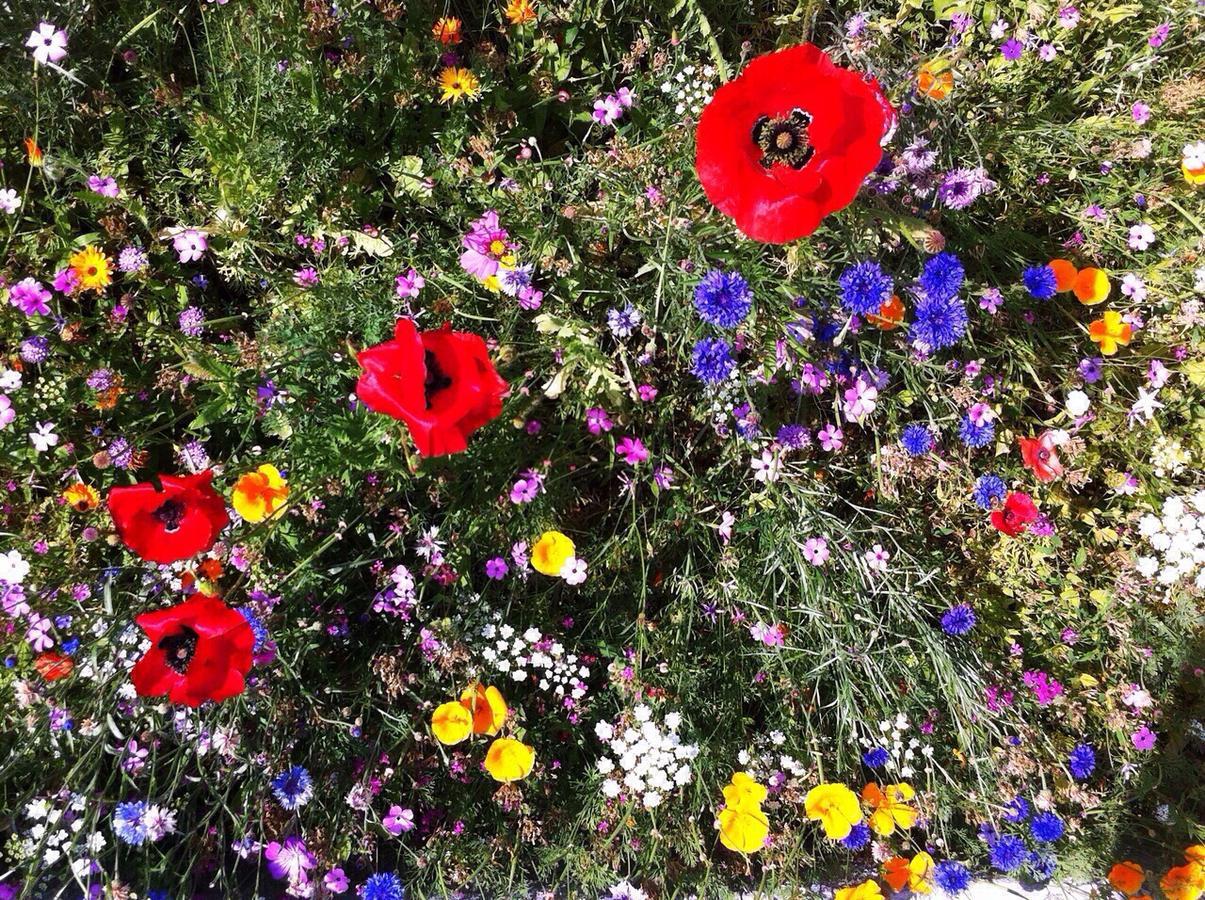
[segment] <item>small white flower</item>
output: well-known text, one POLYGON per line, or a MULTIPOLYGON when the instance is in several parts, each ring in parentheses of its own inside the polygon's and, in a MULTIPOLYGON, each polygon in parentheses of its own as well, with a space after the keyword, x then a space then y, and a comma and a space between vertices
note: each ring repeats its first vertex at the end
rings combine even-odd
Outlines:
POLYGON ((34 58, 39 64, 57 63, 63 59, 67 54, 68 37, 65 31, 57 28, 54 24, 42 21, 30 34, 25 45, 31 51, 34 58))
POLYGON ((613 779, 609 778, 602 783, 602 792, 605 797, 613 799, 618 796, 621 791, 620 783, 613 779))
POLYGON ((660 793, 653 791, 647 791, 643 797, 643 804, 646 809, 654 809, 661 805, 662 800, 662 796, 660 793))
POLYGON ((1069 415, 1073 417, 1078 417, 1083 415, 1087 412, 1091 405, 1091 401, 1085 392, 1078 390, 1074 390, 1067 393, 1065 406, 1069 415))
POLYGON ((47 451, 52 447, 58 444, 59 437, 55 431, 55 424, 49 421, 36 424, 36 430, 27 434, 37 453, 42 453, 47 451))
MULTIPOLYGON (((13 585, 23 584, 30 570, 30 566, 17 550, 11 550, 6 553, 0 553, 0 580, 13 585)), ((49 806, 36 808, 42 810, 41 816, 35 816, 33 811, 34 807, 32 803, 27 809, 27 813, 32 817, 39 818, 46 816, 49 811, 49 806)))
POLYGON ((8 188, 0 189, 0 210, 9 215, 14 215, 23 201, 15 189, 8 188))

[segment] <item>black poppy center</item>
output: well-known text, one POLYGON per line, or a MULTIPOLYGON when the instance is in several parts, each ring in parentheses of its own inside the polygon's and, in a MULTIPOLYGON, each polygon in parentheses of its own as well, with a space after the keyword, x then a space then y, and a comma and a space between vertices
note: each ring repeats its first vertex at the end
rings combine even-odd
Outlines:
POLYGON ((779 162, 796 170, 801 169, 811 158, 815 151, 808 140, 808 127, 812 121, 812 115, 799 108, 794 108, 787 114, 773 117, 762 115, 755 123, 752 130, 752 139, 762 152, 761 165, 768 168, 779 162))
POLYGON ((162 524, 166 532, 173 533, 180 528, 186 509, 184 503, 175 499, 169 499, 152 512, 152 516, 162 524))
POLYGON ((163 637, 158 644, 158 648, 163 652, 166 665, 179 675, 185 674, 194 656, 198 640, 198 635, 193 629, 187 626, 181 626, 181 631, 163 637))
POLYGON ((452 379, 446 375, 439 363, 435 353, 426 349, 424 361, 426 373, 424 384, 424 393, 427 409, 432 406, 435 396, 452 385, 452 379))

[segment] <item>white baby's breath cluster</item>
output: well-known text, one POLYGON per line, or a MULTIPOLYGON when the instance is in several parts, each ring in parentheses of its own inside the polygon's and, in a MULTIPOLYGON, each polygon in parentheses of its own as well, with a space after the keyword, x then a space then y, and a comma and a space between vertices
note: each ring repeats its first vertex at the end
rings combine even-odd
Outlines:
POLYGON ((925 774, 933 774, 932 756, 935 750, 932 746, 915 737, 905 737, 911 726, 906 715, 900 712, 893 718, 878 722, 878 737, 862 736, 859 740, 862 747, 867 750, 877 747, 886 750, 889 758, 884 767, 889 771, 893 771, 903 778, 912 778, 916 772, 916 765, 923 759, 925 774))
MULTIPOLYGON (((84 824, 83 816, 87 803, 84 795, 70 793, 54 798, 37 798, 26 804, 25 817, 31 821, 21 838, 18 853, 25 859, 33 859, 41 852, 42 864, 52 866, 65 856, 100 852, 108 843, 102 833, 93 831, 85 836, 81 834, 84 824)), ((83 859, 85 874, 91 861, 83 859)))
POLYGON ((1170 438, 1165 435, 1160 435, 1152 444, 1150 454, 1150 460, 1154 474, 1160 477, 1165 477, 1179 475, 1187 468, 1192 461, 1191 454, 1184 449, 1181 441, 1177 438, 1170 438))
POLYGON ((655 809, 662 804, 667 795, 691 782, 693 774, 690 764, 700 752, 697 745, 683 743, 678 733, 683 720, 678 712, 667 712, 660 725, 654 720, 652 708, 641 703, 615 723, 600 721, 595 726, 595 735, 607 745, 612 755, 605 755, 597 761, 598 772, 603 775, 602 792, 605 798, 614 799, 625 791, 639 798, 645 809, 655 809))
POLYGON ((675 113, 679 115, 689 114, 696 117, 710 99, 714 88, 715 70, 713 66, 688 64, 663 82, 660 87, 661 92, 675 103, 675 113))
POLYGON ((781 788, 784 775, 791 778, 803 778, 807 773, 807 766, 780 749, 786 743, 786 735, 780 730, 775 729, 766 734, 757 734, 751 748, 741 750, 738 755, 738 762, 751 776, 773 788, 781 788))
POLYGON ((505 623, 488 623, 479 632, 484 639, 480 652, 484 662, 496 672, 507 676, 516 682, 531 681, 542 691, 551 692, 558 698, 567 696, 573 700, 580 700, 586 693, 589 667, 581 661, 577 654, 568 652, 562 643, 544 635, 539 629, 532 627, 519 634, 513 626, 505 623))
POLYGON ((1172 496, 1164 500, 1160 515, 1146 514, 1139 522, 1139 532, 1153 551, 1151 555, 1140 556, 1136 562, 1137 569, 1144 577, 1154 578, 1161 584, 1170 586, 1184 580, 1191 580, 1198 589, 1205 589, 1205 489, 1187 497, 1172 496))

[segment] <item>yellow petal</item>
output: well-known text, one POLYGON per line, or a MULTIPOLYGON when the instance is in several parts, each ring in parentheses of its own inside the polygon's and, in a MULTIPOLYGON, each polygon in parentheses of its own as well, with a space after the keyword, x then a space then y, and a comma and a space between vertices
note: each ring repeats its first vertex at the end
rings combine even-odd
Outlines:
POLYGON ((534 765, 534 748, 512 738, 497 738, 487 750, 485 765, 487 772, 497 781, 506 783, 520 780, 529 775, 534 765))
POLYGON ((735 807, 727 807, 719 812, 720 834, 721 843, 727 848, 740 853, 752 853, 761 850, 769 833, 768 817, 756 806, 743 805, 735 807))
POLYGON ((466 739, 472 732, 472 726, 473 718, 471 712, 458 702, 451 701, 438 706, 432 714, 431 723, 431 729, 436 738, 445 745, 455 745, 466 739))

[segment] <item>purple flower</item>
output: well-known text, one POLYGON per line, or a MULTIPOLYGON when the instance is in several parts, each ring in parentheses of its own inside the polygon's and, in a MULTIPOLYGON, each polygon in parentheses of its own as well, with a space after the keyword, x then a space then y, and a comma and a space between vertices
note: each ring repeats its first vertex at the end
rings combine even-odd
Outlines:
POLYGON ((1151 113, 1151 109, 1148 105, 1141 101, 1136 101, 1131 108, 1132 117, 1135 123, 1139 125, 1143 125, 1149 120, 1151 113))
POLYGON ((1157 735, 1149 727, 1143 725, 1132 734, 1131 738, 1134 748, 1145 751, 1151 749, 1155 746, 1157 735))
POLYGON ((1014 61, 1018 59, 1022 56, 1024 50, 1024 46, 1021 41, 1014 37, 1005 42, 1001 45, 1000 51, 1005 60, 1014 61))
POLYGON ((392 805, 382 821, 383 826, 390 834, 395 836, 413 830, 416 826, 414 820, 414 811, 408 808, 404 809, 397 805, 392 805))
POLYGON ((608 432, 613 428, 614 424, 605 409, 597 407, 593 407, 586 410, 585 416, 587 428, 591 434, 597 435, 604 431, 608 432))
POLYGON ((395 279, 395 293, 399 299, 417 298, 421 289, 425 286, 425 279, 412 266, 406 273, 397 275, 395 279))
POLYGON ((9 303, 18 308, 27 316, 47 315, 51 312, 47 302, 52 298, 51 293, 38 281, 31 277, 27 277, 10 288, 9 295, 9 303))
POLYGON ((617 444, 615 450, 616 454, 624 459, 627 464, 634 466, 647 460, 649 456, 649 452, 638 438, 624 436, 617 444))
POLYGON ((178 321, 179 330, 185 335, 191 337, 198 337, 202 334, 205 317, 203 310, 195 306, 189 306, 179 314, 178 321))
POLYGON ((178 254, 179 262, 184 263, 199 261, 209 246, 206 234, 198 229, 186 228, 175 235, 173 239, 173 246, 178 254))
POLYGON ((508 232, 500 226, 497 211, 489 210, 470 225, 470 231, 462 237, 462 245, 465 249, 459 260, 462 267, 467 273, 483 281, 497 274, 501 257, 507 254, 511 248, 508 232))
POLYGON ((90 190, 99 195, 110 199, 115 198, 119 195, 120 191, 119 187, 115 179, 109 176, 90 175, 86 181, 90 190))
POLYGON ((1164 22, 1157 26, 1155 30, 1148 39, 1148 45, 1153 48, 1157 48, 1163 45, 1169 36, 1171 24, 1170 22, 1164 22))
POLYGON ((303 885, 308 881, 307 870, 316 867, 316 859, 306 848, 302 838, 295 836, 288 836, 283 843, 273 842, 266 845, 264 855, 268 863, 268 870, 274 878, 287 880, 290 884, 303 885))
POLYGON ((509 568, 505 560, 501 557, 493 557, 485 562, 485 573, 487 577, 493 580, 503 580, 509 571, 509 568))

